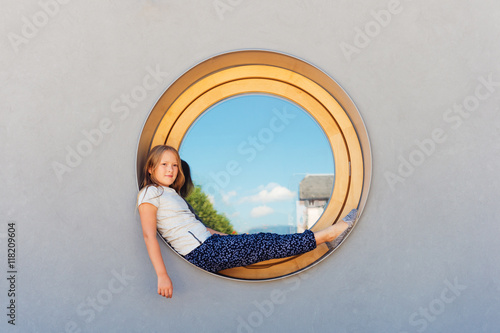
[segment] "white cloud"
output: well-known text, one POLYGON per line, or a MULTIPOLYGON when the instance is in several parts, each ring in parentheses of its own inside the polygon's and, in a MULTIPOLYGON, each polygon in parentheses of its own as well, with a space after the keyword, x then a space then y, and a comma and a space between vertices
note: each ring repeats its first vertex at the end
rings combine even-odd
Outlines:
POLYGON ((250 213, 251 217, 256 218, 268 215, 274 212, 275 211, 271 208, 267 206, 260 206, 253 208, 250 213))
POLYGON ((223 202, 227 204, 230 204, 230 199, 238 194, 237 193, 236 191, 231 191, 227 193, 221 193, 223 202))
POLYGON ((213 195, 209 194, 207 194, 207 197, 209 201, 213 206, 215 202, 215 199, 213 195))
POLYGON ((259 186, 260 192, 255 195, 242 198, 240 202, 260 202, 265 203, 279 201, 286 201, 295 198, 295 193, 291 191, 287 188, 280 185, 276 183, 270 183, 265 186, 259 186))

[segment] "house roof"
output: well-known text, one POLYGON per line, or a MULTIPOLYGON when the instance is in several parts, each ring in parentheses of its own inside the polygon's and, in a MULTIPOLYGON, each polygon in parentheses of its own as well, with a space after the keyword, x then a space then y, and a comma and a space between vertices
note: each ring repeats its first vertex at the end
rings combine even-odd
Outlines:
POLYGON ((323 175, 306 175, 300 183, 299 188, 299 199, 302 200, 323 199, 328 200, 330 197, 333 189, 334 179, 334 174, 325 174, 323 175))

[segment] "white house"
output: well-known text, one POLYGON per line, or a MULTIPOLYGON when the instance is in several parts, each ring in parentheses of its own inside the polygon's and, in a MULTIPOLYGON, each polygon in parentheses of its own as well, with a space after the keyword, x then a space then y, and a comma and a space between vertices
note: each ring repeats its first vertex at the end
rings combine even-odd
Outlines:
POLYGON ((334 180, 334 174, 315 174, 313 175, 306 175, 299 185, 299 196, 296 203, 297 221, 297 232, 301 232, 312 227, 321 216, 327 204, 332 192, 334 180))

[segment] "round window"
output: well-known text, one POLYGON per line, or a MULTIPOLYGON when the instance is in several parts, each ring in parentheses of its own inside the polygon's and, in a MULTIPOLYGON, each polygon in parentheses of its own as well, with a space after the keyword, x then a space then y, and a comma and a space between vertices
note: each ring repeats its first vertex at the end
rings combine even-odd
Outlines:
MULTIPOLYGON (((198 64, 183 75, 168 88, 155 105, 146 122, 139 141, 137 156, 138 181, 143 178, 141 173, 148 151, 157 145, 166 144, 176 147, 190 166, 197 192, 208 200, 224 219, 225 232, 249 233, 264 231, 282 233, 300 232, 306 229, 314 231, 327 227, 354 208, 362 209, 366 201, 371 177, 371 155, 368 136, 360 115, 352 101, 340 86, 327 75, 312 65, 290 56, 268 51, 238 51, 217 56, 198 64)), ((332 253, 339 244, 338 240, 335 244, 322 244, 313 251, 294 257, 267 261, 248 266, 221 271, 216 275, 243 280, 266 280, 286 276, 310 267, 332 253)))

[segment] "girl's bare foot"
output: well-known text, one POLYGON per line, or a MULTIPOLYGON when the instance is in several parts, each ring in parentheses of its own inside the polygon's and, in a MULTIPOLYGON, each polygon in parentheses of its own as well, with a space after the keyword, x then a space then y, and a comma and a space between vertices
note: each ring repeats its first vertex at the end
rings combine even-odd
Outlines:
POLYGON ((315 233, 316 244, 318 245, 327 242, 331 242, 341 235, 347 229, 352 226, 357 218, 357 213, 358 213, 357 209, 353 209, 349 214, 340 221, 339 221, 333 225, 326 228, 320 231, 315 233))
POLYGON ((338 221, 337 223, 322 230, 315 233, 314 233, 317 245, 327 242, 330 242, 334 240, 341 234, 349 227, 348 223, 347 223, 343 221, 338 221))

